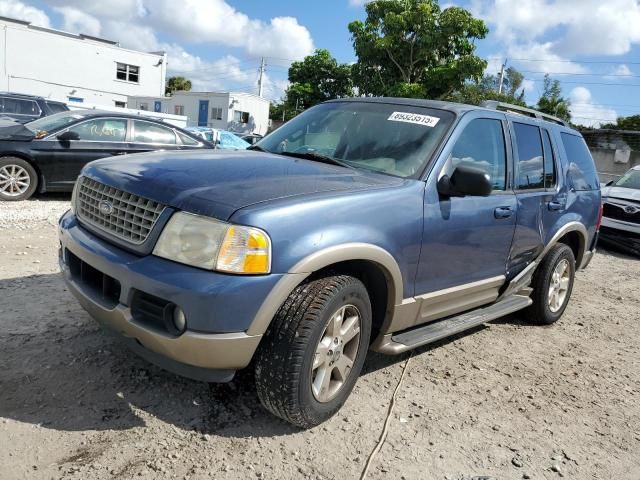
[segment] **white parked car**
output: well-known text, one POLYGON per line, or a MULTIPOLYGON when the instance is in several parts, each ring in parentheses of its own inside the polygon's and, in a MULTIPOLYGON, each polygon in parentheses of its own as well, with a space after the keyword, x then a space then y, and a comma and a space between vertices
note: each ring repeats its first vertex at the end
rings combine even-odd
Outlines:
POLYGON ((604 207, 601 234, 601 240, 605 243, 611 244, 630 253, 640 256, 640 165, 632 168, 618 180, 607 183, 602 190, 602 196, 604 207))

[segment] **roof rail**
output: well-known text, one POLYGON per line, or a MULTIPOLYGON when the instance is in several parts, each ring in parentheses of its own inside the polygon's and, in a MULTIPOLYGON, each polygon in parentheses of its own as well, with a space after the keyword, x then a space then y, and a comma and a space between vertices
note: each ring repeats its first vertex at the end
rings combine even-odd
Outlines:
POLYGON ((539 119, 540 120, 547 121, 565 126, 570 127, 569 123, 557 117, 528 108, 503 102, 491 100, 483 101, 480 106, 492 110, 498 110, 521 115, 539 119))

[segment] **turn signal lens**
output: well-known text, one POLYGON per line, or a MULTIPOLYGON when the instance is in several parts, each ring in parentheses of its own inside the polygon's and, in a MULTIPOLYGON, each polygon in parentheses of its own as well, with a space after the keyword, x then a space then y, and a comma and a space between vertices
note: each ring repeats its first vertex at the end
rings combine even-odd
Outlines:
POLYGON ((231 226, 227 231, 219 252, 217 260, 216 270, 226 272, 240 274, 263 274, 270 273, 271 261, 271 243, 267 234, 261 230, 251 227, 235 226, 231 226))

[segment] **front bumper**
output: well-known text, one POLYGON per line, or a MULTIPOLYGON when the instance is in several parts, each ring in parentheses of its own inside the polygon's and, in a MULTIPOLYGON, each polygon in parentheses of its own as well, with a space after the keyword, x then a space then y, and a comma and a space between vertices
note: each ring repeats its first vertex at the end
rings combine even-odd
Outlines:
POLYGON ((246 367, 250 362, 262 336, 246 334, 264 300, 282 275, 271 275, 259 277, 243 277, 224 275, 192 268, 152 256, 140 257, 128 253, 95 237, 79 226, 76 219, 70 212, 60 219, 59 234, 61 251, 60 266, 69 289, 88 313, 104 327, 117 333, 140 355, 166 369, 187 377, 213 381, 231 380, 235 370, 246 367), (177 337, 139 323, 132 314, 131 300, 136 290, 169 300, 184 310, 187 317, 187 331, 177 337), (108 275, 120 283, 121 290, 113 305, 105 305, 95 292, 72 275, 68 252, 103 274, 108 275), (235 326, 237 331, 227 331, 235 326))

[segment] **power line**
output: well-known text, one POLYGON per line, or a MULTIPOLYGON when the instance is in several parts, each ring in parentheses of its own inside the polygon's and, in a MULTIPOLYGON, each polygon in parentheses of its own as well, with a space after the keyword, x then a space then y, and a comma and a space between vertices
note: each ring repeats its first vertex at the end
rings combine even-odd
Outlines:
MULTIPOLYGON (((562 83, 570 84, 589 85, 613 86, 637 87, 640 87, 640 84, 634 84, 616 83, 594 82, 567 81, 562 81, 562 83)), ((539 79, 525 78, 525 80, 536 82, 543 82, 545 79, 539 79)))
POLYGON ((640 65, 640 62, 633 62, 623 61, 625 62, 617 61, 591 61, 569 60, 560 60, 538 59, 533 59, 511 58, 515 61, 532 62, 562 63, 567 63, 590 64, 615 64, 640 65))
POLYGON ((624 74, 591 73, 581 73, 559 72, 531 71, 519 70, 520 73, 541 74, 559 75, 576 76, 584 76, 607 77, 612 77, 635 78, 640 78, 640 75, 624 74))

